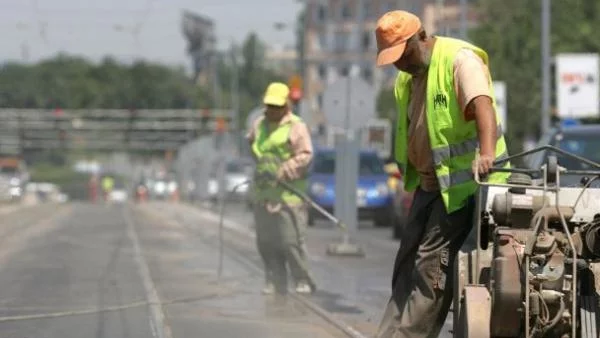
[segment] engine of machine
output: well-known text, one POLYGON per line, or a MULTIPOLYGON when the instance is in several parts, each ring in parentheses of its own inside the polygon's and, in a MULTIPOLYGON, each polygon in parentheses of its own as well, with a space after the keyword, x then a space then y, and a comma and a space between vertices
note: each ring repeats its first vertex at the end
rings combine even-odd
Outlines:
POLYGON ((572 222, 574 211, 572 206, 562 206, 558 208, 547 197, 528 194, 526 189, 512 188, 505 192, 494 196, 491 211, 494 223, 490 236, 493 243, 493 254, 490 268, 489 289, 492 297, 491 328, 491 337, 521 337, 524 331, 525 319, 529 322, 529 333, 525 337, 571 337, 572 317, 573 310, 569 305, 576 296, 579 304, 586 301, 588 295, 596 302, 596 291, 592 266, 596 260, 600 261, 600 221, 583 223, 572 222), (573 295, 574 283, 577 283, 580 294, 573 295), (575 279, 573 273, 575 268, 577 272, 575 279))

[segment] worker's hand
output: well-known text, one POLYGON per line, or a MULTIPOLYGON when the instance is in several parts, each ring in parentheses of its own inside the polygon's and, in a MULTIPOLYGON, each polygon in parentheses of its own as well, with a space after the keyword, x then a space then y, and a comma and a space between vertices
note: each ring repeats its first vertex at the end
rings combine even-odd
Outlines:
POLYGON ((284 181, 286 178, 285 169, 284 167, 280 167, 277 172, 276 177, 277 181, 284 181))
POLYGON ((477 171, 480 175, 485 175, 489 174, 490 170, 493 166, 495 158, 495 157, 487 155, 480 155, 475 159, 472 164, 472 170, 474 175, 477 171))

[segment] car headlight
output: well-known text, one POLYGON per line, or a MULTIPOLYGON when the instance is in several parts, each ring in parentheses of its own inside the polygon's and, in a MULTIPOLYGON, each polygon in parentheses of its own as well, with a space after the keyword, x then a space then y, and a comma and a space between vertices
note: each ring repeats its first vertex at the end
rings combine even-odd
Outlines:
POLYGON ((380 183, 376 185, 376 190, 379 196, 385 196, 389 194, 389 188, 387 184, 388 183, 380 183))
POLYGON ((164 183, 160 182, 158 183, 156 183, 154 187, 155 192, 159 193, 163 193, 166 189, 166 185, 164 183))
POLYGON ((312 194, 317 195, 322 195, 325 193, 326 189, 325 185, 324 185, 320 183, 313 183, 310 189, 312 194))

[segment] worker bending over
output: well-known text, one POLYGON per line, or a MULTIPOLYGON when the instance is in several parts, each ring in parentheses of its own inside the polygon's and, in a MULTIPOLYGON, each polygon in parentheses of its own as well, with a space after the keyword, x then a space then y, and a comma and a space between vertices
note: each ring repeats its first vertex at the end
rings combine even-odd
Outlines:
POLYGON ((307 169, 313 157, 311 137, 307 127, 300 117, 293 114, 290 107, 288 86, 282 83, 270 83, 264 96, 265 113, 255 121, 247 136, 251 146, 256 165, 253 193, 253 210, 256 229, 257 246, 265 267, 266 285, 262 292, 269 294, 276 292, 280 294, 287 294, 287 265, 296 284, 294 289, 299 293, 312 293, 315 289, 315 284, 308 267, 305 243, 308 213, 307 206, 300 197, 282 187, 277 181, 285 181, 300 191, 305 192, 307 169))
MULTIPOLYGON (((377 66, 393 65, 400 71, 395 84, 395 94, 397 106, 397 123, 395 141, 395 158, 402 173, 406 191, 416 191, 396 259, 392 276, 392 295, 380 325, 377 338, 414 338, 437 337, 446 319, 453 296, 454 278, 453 263, 458 251, 471 230, 474 211, 474 195, 478 187, 472 173, 487 174, 495 161, 506 158, 508 153, 495 105, 486 51, 459 39, 428 35, 415 15, 404 11, 392 11, 385 14, 377 21, 376 36, 378 48, 377 66), (474 162, 478 150, 480 154, 480 161, 474 162)), ((509 173, 491 173, 487 181, 495 183, 505 183, 509 173)))

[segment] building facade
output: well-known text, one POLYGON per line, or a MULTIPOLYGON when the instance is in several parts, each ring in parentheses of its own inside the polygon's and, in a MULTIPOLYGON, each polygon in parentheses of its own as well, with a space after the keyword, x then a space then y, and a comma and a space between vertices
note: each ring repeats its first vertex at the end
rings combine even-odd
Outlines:
POLYGON ((297 73, 298 65, 298 58, 299 58, 297 49, 295 47, 285 46, 274 46, 267 49, 265 57, 267 67, 279 74, 287 78, 297 73))
MULTIPOLYGON (((306 0, 304 47, 304 103, 302 109, 304 115, 315 125, 323 122, 322 103, 325 88, 339 78, 347 75, 360 76, 375 86, 378 92, 381 86, 392 86, 397 72, 393 67, 376 68, 375 63, 377 46, 374 32, 377 19, 385 12, 398 9, 413 12, 421 18, 428 33, 458 37, 460 32, 461 12, 460 1, 456 0, 306 0)), ((468 28, 477 21, 473 11, 468 11, 468 28)))
POLYGON ((392 67, 376 68, 375 63, 377 46, 374 32, 377 19, 384 13, 391 10, 400 9, 406 10, 416 13, 422 13, 423 3, 419 0, 307 0, 306 5, 304 45, 304 103, 302 109, 304 114, 313 126, 323 122, 323 114, 321 110, 323 99, 323 93, 326 87, 341 77, 348 76, 360 76, 378 89, 387 82, 393 81, 396 71, 392 67))
POLYGON ((461 38, 462 9, 461 2, 465 4, 465 8, 466 28, 469 29, 475 26, 480 21, 473 6, 469 6, 470 1, 448 0, 442 1, 430 1, 423 4, 422 12, 421 16, 423 25, 427 32, 448 36, 461 38))

